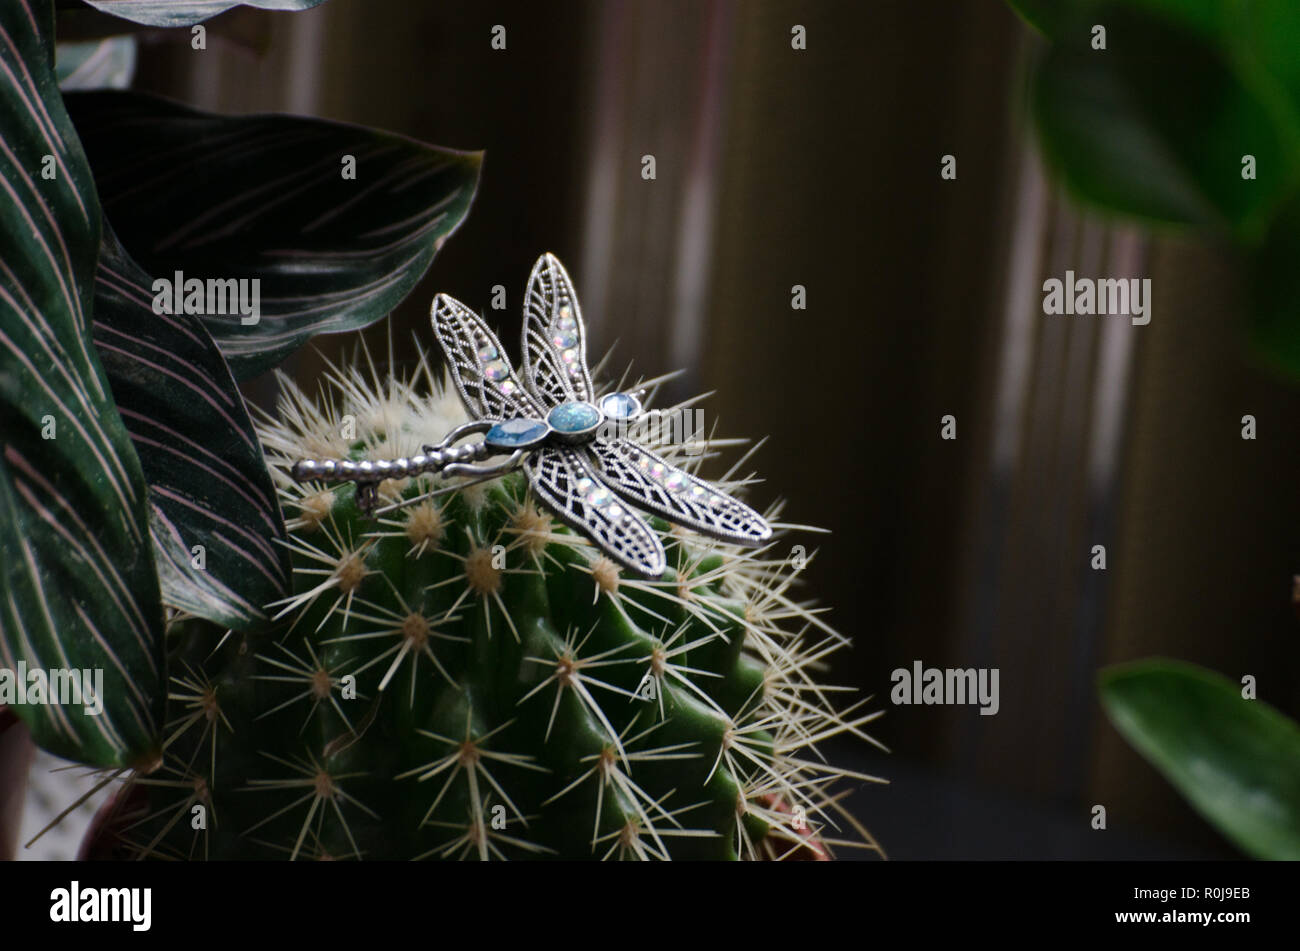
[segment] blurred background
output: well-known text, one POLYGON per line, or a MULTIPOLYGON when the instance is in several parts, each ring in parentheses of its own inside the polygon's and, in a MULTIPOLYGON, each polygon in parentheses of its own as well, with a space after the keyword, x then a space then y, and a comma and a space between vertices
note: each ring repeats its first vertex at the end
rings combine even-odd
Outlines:
MULTIPOLYGON (((817 548, 801 593, 832 608, 831 621, 855 642, 835 660, 831 680, 856 686, 887 712, 873 729, 889 756, 849 744, 834 754, 892 784, 859 788, 848 803, 893 858, 1211 858, 1237 855, 1110 726, 1096 701, 1096 671, 1107 664, 1158 654, 1190 660, 1235 679, 1254 674, 1261 699, 1300 715, 1300 650, 1290 588, 1299 563, 1300 387, 1260 367, 1242 342, 1242 272, 1226 244, 1136 228, 1080 209, 1044 169, 1026 104, 1026 74, 1045 41, 995 0, 596 0, 558 3, 437 0, 333 0, 294 16, 239 9, 210 21, 205 52, 177 33, 140 33, 136 87, 227 114, 282 110, 381 127, 438 145, 487 151, 475 208, 390 324, 366 331, 377 353, 416 334, 429 345, 428 300, 440 290, 487 310, 495 284, 507 288, 507 310, 489 313, 505 339, 516 339, 524 280, 540 252, 555 251, 574 274, 596 351, 648 375, 684 367, 669 397, 716 391, 702 406, 722 434, 771 437, 754 458, 757 504, 787 498, 786 518, 831 530, 788 540, 817 548), (1042 282, 1072 269, 1079 275, 1150 278, 1152 322, 1043 315, 1042 282), (920 661, 927 667, 1000 669, 1000 709, 890 704, 891 671, 920 661), (1090 827, 1093 805, 1107 807, 1107 830, 1090 827), (1106 571, 1091 569, 1093 545, 1106 546, 1106 571), (1240 438, 1244 414, 1257 418, 1258 438, 1240 438), (940 438, 945 415, 956 418, 956 440, 940 438), (956 179, 940 177, 944 156, 956 158, 956 179), (491 48, 494 26, 505 26, 506 49, 491 48), (792 48, 793 28, 804 27, 806 49, 792 48), (643 157, 654 156, 655 179, 643 179, 643 157), (806 308, 792 308, 795 285, 804 288, 806 308)), ((351 340, 321 337, 287 366, 305 384, 351 340)), ((272 381, 250 385, 249 398, 270 406, 272 381)))

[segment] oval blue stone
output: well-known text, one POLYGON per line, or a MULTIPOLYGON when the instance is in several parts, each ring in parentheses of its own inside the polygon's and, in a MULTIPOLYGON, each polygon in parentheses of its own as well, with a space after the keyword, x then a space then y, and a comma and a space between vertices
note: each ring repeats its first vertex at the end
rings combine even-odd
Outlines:
POLYGON ((639 414, 641 407, 639 401, 631 395, 624 393, 611 393, 602 398, 600 406, 602 411, 607 417, 619 419, 629 418, 639 414))
POLYGON ((548 413, 547 421, 555 431, 568 434, 581 433, 592 429, 600 423, 602 418, 599 410, 588 402, 568 402, 555 407, 548 413))
POLYGON ((490 428, 484 437, 486 443, 494 448, 511 449, 526 448, 542 441, 550 431, 546 422, 540 420, 527 418, 518 418, 499 423, 490 428))

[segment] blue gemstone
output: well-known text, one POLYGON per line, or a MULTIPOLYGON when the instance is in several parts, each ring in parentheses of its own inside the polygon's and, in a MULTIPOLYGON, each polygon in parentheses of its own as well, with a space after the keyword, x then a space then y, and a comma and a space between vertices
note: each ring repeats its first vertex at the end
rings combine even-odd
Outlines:
POLYGON ((629 418, 638 414, 641 410, 640 402, 630 395, 625 393, 611 393, 602 398, 600 408, 606 417, 620 419, 629 418))
POLYGON ((568 402, 555 407, 548 413, 547 421, 555 431, 568 434, 582 433, 595 428, 602 421, 601 413, 594 405, 584 402, 568 402))
POLYGON ((544 421, 527 418, 518 418, 505 421, 495 425, 485 434, 485 442, 493 448, 510 449, 526 448, 542 441, 550 430, 544 421))

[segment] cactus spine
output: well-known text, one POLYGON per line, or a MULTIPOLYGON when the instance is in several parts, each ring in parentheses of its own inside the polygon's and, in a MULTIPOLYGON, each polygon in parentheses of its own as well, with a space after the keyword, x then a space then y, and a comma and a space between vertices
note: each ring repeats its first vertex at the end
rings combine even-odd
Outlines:
MULTIPOLYGON (((661 522, 670 569, 661 581, 633 579, 533 504, 518 473, 371 519, 358 513, 352 486, 299 485, 288 475, 290 462, 301 457, 380 458, 411 454, 466 420, 459 402, 422 355, 409 377, 347 367, 331 367, 318 400, 283 378, 279 410, 258 427, 281 490, 292 550, 294 589, 266 633, 236 634, 195 618, 175 617, 169 629, 169 729, 163 769, 137 778, 116 823, 119 854, 183 858, 770 858, 829 855, 837 845, 876 846, 838 804, 837 783, 873 779, 822 762, 816 745, 841 733, 859 736, 874 714, 832 706, 837 689, 818 683, 815 668, 847 641, 791 593, 797 573, 770 547, 755 552, 709 541, 661 522)), ((425 476, 379 485, 381 499, 413 498, 439 483, 425 476)), ((741 490, 742 479, 722 480, 727 491, 741 490)))

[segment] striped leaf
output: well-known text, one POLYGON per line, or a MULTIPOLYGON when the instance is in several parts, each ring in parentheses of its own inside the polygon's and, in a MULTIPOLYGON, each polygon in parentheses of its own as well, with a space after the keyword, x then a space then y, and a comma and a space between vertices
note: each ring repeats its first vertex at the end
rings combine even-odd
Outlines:
POLYGON ((283 527, 276 495, 244 402, 218 349, 196 316, 154 314, 152 280, 127 254, 106 223, 96 280, 93 338, 121 414, 139 456, 148 485, 150 525, 164 602, 238 630, 249 630, 267 618, 262 606, 286 594, 289 569, 283 527))
MULTIPOLYGON (((43 672, 77 670, 102 671, 102 690, 93 703, 38 704, 30 693, 13 708, 29 724, 37 743, 54 752, 97 766, 151 763, 158 750, 163 696, 161 667, 162 623, 159 590, 147 531, 144 478, 89 337, 93 281, 100 239, 100 212, 85 159, 61 102, 53 69, 51 0, 5 0, 0 5, 0 245, 0 574, 0 666, 11 672, 27 667, 27 686, 39 686, 43 672)), ((62 700, 71 699, 71 684, 61 673, 62 700)))
POLYGON ((281 116, 223 117, 209 115, 157 98, 123 92, 70 93, 68 105, 91 160, 106 216, 114 222, 123 244, 147 272, 159 278, 256 279, 261 283, 258 322, 246 325, 239 314, 203 314, 203 321, 240 380, 272 367, 316 333, 355 330, 388 315, 421 277, 439 248, 465 217, 476 189, 481 155, 430 147, 399 136, 320 120, 281 116))
POLYGON ((86 4, 98 10, 147 26, 171 27, 192 25, 238 6, 247 6, 266 10, 299 11, 320 5, 325 0, 83 0, 86 4))

